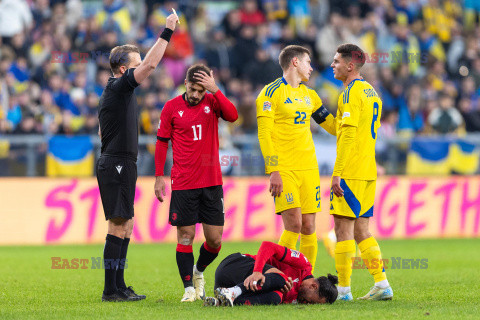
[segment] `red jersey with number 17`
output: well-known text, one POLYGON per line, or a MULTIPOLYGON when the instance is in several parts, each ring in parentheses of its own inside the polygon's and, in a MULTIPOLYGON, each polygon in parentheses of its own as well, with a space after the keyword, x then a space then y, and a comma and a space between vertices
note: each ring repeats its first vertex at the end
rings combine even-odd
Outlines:
POLYGON ((215 94, 206 93, 203 99, 197 105, 192 106, 187 102, 185 94, 168 101, 165 105, 161 114, 157 137, 161 139, 171 139, 173 154, 173 164, 171 172, 171 182, 172 190, 179 190, 194 189, 215 186, 223 184, 219 160, 218 120, 219 116, 228 121, 235 121, 238 116, 235 106, 218 90, 215 94))

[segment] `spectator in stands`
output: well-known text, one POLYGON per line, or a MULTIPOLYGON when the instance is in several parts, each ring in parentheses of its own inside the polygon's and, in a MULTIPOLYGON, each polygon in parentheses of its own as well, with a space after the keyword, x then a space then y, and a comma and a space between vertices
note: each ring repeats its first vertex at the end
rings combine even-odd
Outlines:
POLYGON ((33 25, 33 19, 31 10, 28 6, 27 1, 23 0, 2 0, 0 3, 0 35, 3 44, 10 44, 11 40, 16 34, 24 32, 30 29, 33 25))
POLYGON ((459 104, 459 108, 465 123, 465 128, 467 132, 480 132, 480 111, 478 108, 474 108, 471 98, 465 97, 460 99, 459 104))
MULTIPOLYGON (((399 107, 398 122, 398 130, 402 132, 402 133, 409 132, 409 135, 412 136, 417 133, 421 133, 424 128, 424 119, 423 110, 421 109, 422 103, 421 90, 418 85, 413 85, 409 90, 407 96, 407 103, 401 103, 399 107)), ((383 127, 383 121, 382 124, 383 127)))
POLYGON ((463 124, 463 120, 462 116, 458 110, 454 106, 454 100, 447 94, 441 94, 439 101, 439 106, 434 109, 430 114, 428 118, 428 122, 435 132, 442 134, 453 133, 457 131, 463 124))
POLYGON ((240 19, 242 24, 245 25, 251 25, 256 26, 261 24, 265 22, 265 17, 262 11, 258 8, 256 0, 244 0, 243 3, 242 7, 240 11, 240 19))

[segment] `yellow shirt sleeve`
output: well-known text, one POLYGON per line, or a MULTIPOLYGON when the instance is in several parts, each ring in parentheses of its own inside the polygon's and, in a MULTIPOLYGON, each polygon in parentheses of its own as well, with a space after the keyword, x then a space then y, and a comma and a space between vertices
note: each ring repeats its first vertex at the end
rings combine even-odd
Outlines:
POLYGON ((271 136, 274 124, 274 120, 276 105, 273 98, 271 98, 265 95, 265 87, 257 98, 256 103, 257 114, 258 136, 261 151, 264 158, 266 170, 266 174, 276 171, 276 167, 278 164, 278 156, 275 150, 271 136))
POLYGON ((342 125, 341 134, 336 138, 338 139, 337 146, 337 155, 335 164, 332 176, 341 176, 344 169, 349 155, 356 141, 356 134, 357 128, 353 126, 347 125, 342 125))
POLYGON ((350 90, 346 95, 344 92, 343 100, 344 102, 343 107, 343 111, 341 125, 347 125, 355 127, 359 127, 358 126, 360 115, 361 107, 360 103, 361 101, 357 94, 355 90, 350 90))
POLYGON ((340 134, 337 138, 337 156, 333 172, 333 176, 341 176, 346 164, 349 155, 356 141, 357 131, 360 115, 361 106, 360 105, 361 100, 360 99, 354 90, 350 90, 343 95, 343 104, 340 127, 340 134))
MULTIPOLYGON (((335 117, 331 114, 328 114, 324 121, 320 124, 320 126, 332 135, 336 135, 336 121, 335 117)), ((310 92, 310 96, 313 102, 314 107, 312 111, 312 115, 314 113, 323 106, 322 100, 314 90, 309 90, 310 92)))

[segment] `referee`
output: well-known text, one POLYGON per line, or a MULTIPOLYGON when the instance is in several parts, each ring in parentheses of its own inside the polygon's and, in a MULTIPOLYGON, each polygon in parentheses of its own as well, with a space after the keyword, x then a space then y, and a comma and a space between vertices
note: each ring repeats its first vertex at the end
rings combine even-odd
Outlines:
POLYGON ((105 273, 105 281, 102 301, 138 301, 146 298, 146 296, 136 294, 131 287, 127 287, 124 280, 124 271, 128 247, 133 228, 134 204, 137 169, 136 163, 138 151, 138 107, 134 89, 142 83, 155 69, 162 57, 178 20, 178 16, 174 13, 166 18, 166 27, 142 62, 139 50, 136 46, 130 45, 117 46, 111 50, 109 59, 113 77, 110 77, 99 102, 99 134, 101 138, 101 155, 97 163, 96 171, 105 217, 108 222, 108 231, 104 251, 105 273))

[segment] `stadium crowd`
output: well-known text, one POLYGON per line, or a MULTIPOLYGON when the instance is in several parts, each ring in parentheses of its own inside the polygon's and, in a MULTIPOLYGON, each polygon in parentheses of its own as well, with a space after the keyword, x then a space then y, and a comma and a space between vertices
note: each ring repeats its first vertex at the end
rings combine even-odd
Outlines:
POLYGON ((194 62, 203 62, 214 69, 218 83, 238 108, 241 120, 228 130, 233 134, 256 133, 255 98, 262 87, 282 74, 277 61, 279 51, 287 44, 307 45, 313 53, 314 72, 308 84, 317 90, 325 105, 335 114, 337 98, 343 85, 334 79, 330 63, 338 45, 349 42, 359 45, 368 53, 364 76, 377 90, 383 101, 382 136, 389 136, 438 133, 442 134, 480 131, 480 31, 478 21, 480 5, 477 1, 426 0, 255 0, 206 2, 200 1, 133 1, 111 0, 98 1, 0 0, 0 134, 96 134, 98 129, 97 109, 99 97, 111 73, 108 64, 108 52, 116 45, 129 43, 138 45, 144 55, 156 39, 172 6, 180 14, 181 22, 164 59, 152 78, 136 89, 139 97, 141 133, 155 135, 161 109, 167 100, 182 92, 186 68, 194 62))

